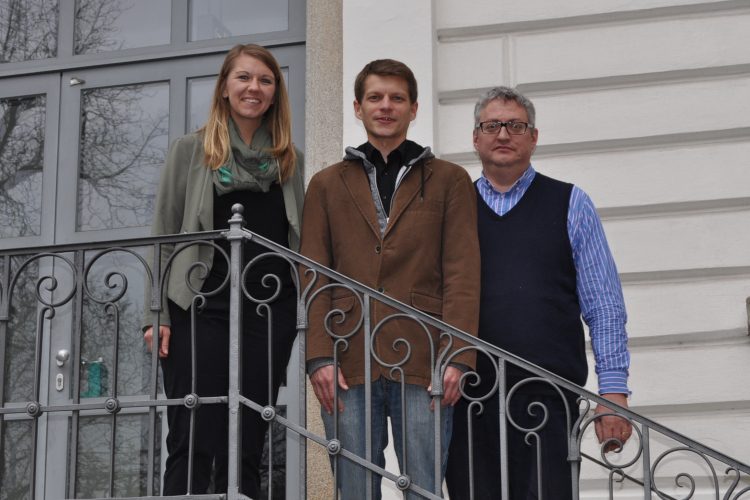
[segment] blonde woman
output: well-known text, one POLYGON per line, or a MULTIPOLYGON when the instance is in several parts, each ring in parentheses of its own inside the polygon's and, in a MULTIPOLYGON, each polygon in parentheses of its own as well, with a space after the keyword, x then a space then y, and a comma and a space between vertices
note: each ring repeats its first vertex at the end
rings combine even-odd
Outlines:
MULTIPOLYGON (((298 251, 303 197, 303 154, 292 145, 290 105, 280 68, 273 55, 262 46, 240 44, 228 52, 218 77, 207 124, 197 132, 179 138, 172 143, 160 178, 155 205, 152 235, 227 229, 233 204, 243 204, 246 228, 282 245, 298 251)), ((193 392, 191 384, 191 307, 196 296, 186 284, 186 273, 193 263, 201 262, 211 269, 204 281, 198 268, 190 274, 191 286, 205 294, 219 289, 228 273, 228 261, 210 246, 196 245, 176 254, 168 276, 157 344, 167 398, 181 398, 193 392)), ((228 395, 229 319, 229 287, 210 297, 196 316, 197 395, 203 397, 228 395)), ((272 405, 275 401, 296 333, 296 293, 289 266, 280 258, 264 259, 249 272, 245 281, 248 292, 255 298, 269 298, 277 289, 273 279, 271 290, 260 281, 271 273, 279 278, 280 295, 273 301, 273 358, 272 405)), ((216 492, 227 491, 228 413, 226 405, 204 404, 196 412, 191 494, 206 493, 213 465, 216 469, 216 492)), ((256 304, 243 297, 243 395, 261 405, 269 404, 268 383, 268 317, 259 315, 256 304)), ((168 407, 167 457, 163 496, 186 494, 188 481, 190 410, 182 406, 168 407)), ((257 499, 260 482, 259 468, 267 424, 250 408, 243 410, 241 492, 257 499)), ((147 293, 143 325, 147 344, 151 349, 153 334, 149 292, 147 293)), ((265 251, 258 244, 244 244, 244 263, 265 251)), ((162 267, 174 250, 174 245, 161 245, 162 267)), ((229 253, 229 242, 220 239, 217 243, 229 253)))

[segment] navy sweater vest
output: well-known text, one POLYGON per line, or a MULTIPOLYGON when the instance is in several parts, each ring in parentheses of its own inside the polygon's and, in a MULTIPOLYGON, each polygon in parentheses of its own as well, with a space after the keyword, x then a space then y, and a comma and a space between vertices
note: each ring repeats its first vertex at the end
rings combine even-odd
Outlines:
MULTIPOLYGON (((477 193, 478 221, 482 276, 479 335, 484 340, 580 385, 585 385, 588 372, 581 312, 576 289, 576 274, 567 227, 567 218, 572 185, 558 181, 537 173, 528 189, 517 205, 502 217, 497 215, 477 193)), ((491 368, 484 355, 478 355, 478 372, 494 379, 488 372, 491 368)), ((508 377, 513 380, 523 376, 520 371, 509 366, 508 377)))

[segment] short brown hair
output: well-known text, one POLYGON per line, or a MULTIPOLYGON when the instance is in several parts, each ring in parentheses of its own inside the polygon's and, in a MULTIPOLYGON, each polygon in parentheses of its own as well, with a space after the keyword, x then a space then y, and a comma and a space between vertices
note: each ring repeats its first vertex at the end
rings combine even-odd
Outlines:
POLYGON ((372 61, 365 66, 356 77, 354 87, 356 101, 361 104, 365 89, 365 81, 367 77, 372 74, 380 76, 394 76, 399 77, 406 81, 410 100, 410 105, 416 103, 418 95, 417 82, 412 71, 404 63, 390 59, 382 59, 372 61))

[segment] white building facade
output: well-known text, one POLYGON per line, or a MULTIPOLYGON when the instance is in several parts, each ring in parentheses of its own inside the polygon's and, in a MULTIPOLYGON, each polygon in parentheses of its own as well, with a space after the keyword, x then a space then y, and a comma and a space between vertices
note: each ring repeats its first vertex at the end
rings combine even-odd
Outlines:
MULTIPOLYGON (((327 48, 341 51, 342 89, 330 89, 332 99, 342 92, 341 146, 356 146, 367 139, 352 110, 354 77, 367 61, 391 57, 409 64, 419 81, 419 111, 409 137, 432 148, 439 157, 463 165, 476 180, 482 169, 472 146, 473 105, 481 93, 496 85, 516 86, 536 104, 539 141, 532 163, 539 172, 578 185, 591 196, 602 218, 623 284, 629 322, 631 408, 745 463, 750 462, 750 409, 748 307, 750 280, 750 80, 750 1, 622 0, 603 2, 590 0, 519 2, 503 0, 384 0, 377 2, 345 0, 328 3, 327 15, 341 16, 340 34, 317 44, 315 10, 308 6, 308 155, 316 155, 311 139, 310 86, 315 87, 315 57, 327 48)), ((657 485, 682 499, 690 488, 674 488, 674 476, 684 468, 694 474, 697 499, 710 492, 709 468, 682 466, 677 458, 664 468, 657 485)), ((607 497, 605 469, 584 460, 581 498, 607 497)), ((642 490, 625 480, 615 498, 643 498, 642 490)), ((589 344, 590 372, 588 390, 597 390, 589 344)), ((658 441, 651 453, 653 459, 670 444, 658 441)), ((719 484, 725 489, 732 481, 717 469, 719 484)), ((308 178, 325 162, 308 167, 308 178)), ((591 441, 586 452, 599 456, 591 441)), ((336 151, 336 132, 329 145, 336 151)))

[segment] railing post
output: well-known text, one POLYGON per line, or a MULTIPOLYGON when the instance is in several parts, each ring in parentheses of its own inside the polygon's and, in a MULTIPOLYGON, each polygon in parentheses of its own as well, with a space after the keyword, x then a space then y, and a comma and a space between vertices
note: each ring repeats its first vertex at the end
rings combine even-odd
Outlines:
MULTIPOLYGON (((365 294, 363 298, 363 315, 364 319, 363 332, 364 337, 365 395, 365 457, 368 462, 373 463, 372 432, 372 357, 370 340, 371 336, 371 296, 365 294)), ((366 500, 372 500, 373 480, 374 480, 372 471, 368 468, 366 471, 366 500)), ((334 409, 335 411, 337 402, 334 402, 334 409)), ((334 484, 334 488, 337 489, 337 484, 334 484)))
POLYGON ((499 422, 500 442, 501 488, 501 499, 506 500, 510 499, 509 490, 509 471, 508 448, 508 438, 507 434, 508 430, 507 420, 507 403, 506 399, 507 395, 506 384, 506 361, 502 358, 498 358, 498 379, 499 383, 498 388, 499 410, 500 414, 499 422))
MULTIPOLYGON (((73 345, 71 379, 72 403, 75 407, 80 404, 80 371, 82 339, 83 317, 84 279, 85 259, 84 250, 76 250, 75 255, 75 279, 76 287, 73 312, 74 316, 73 345)), ((70 457, 68 487, 68 499, 76 498, 76 486, 78 463, 78 449, 80 418, 80 410, 73 410, 71 420, 70 457)))
POLYGON ((651 490, 652 486, 650 453, 649 432, 649 427, 644 424, 641 428, 642 432, 641 436, 642 442, 642 450, 643 452, 642 461, 644 477, 643 481, 644 493, 644 500, 652 500, 651 490))
MULTIPOLYGON (((580 492, 580 474, 581 464, 580 459, 570 461, 571 468, 572 488, 572 492, 573 498, 579 498, 580 492)), ((574 438, 572 436, 568 438, 569 445, 573 442, 574 438)))
POLYGON ((242 227, 244 223, 242 215, 244 209, 242 205, 236 203, 232 208, 233 216, 229 221, 230 229, 226 237, 231 247, 230 276, 230 302, 229 325, 230 346, 229 361, 229 388, 228 401, 229 411, 228 448, 229 452, 228 463, 228 487, 227 491, 229 500, 238 499, 240 494, 242 437, 241 422, 240 392, 241 388, 241 366, 240 362, 242 345, 242 337, 240 331, 242 320, 242 313, 241 266, 243 239, 242 227))
MULTIPOLYGON (((442 472, 443 468, 442 459, 442 399, 445 394, 443 384, 443 375, 441 372, 440 362, 439 361, 432 371, 432 386, 433 390, 431 394, 434 404, 434 458, 434 493, 442 497, 442 472)), ((446 370, 449 365, 445 364, 446 370)))
POLYGON ((577 412, 575 413, 576 417, 571 427, 567 429, 568 460, 571 465, 572 491, 573 498, 579 498, 580 484, 581 460, 581 453, 579 440, 581 431, 580 426, 584 416, 580 410, 580 404, 576 398, 576 405, 577 412))
MULTIPOLYGON (((297 285, 297 337, 299 353, 298 366, 299 390, 298 398, 299 410, 299 418, 298 423, 301 428, 307 428, 307 395, 306 391, 307 385, 306 358, 306 333, 309 328, 308 320, 306 316, 306 309, 304 300, 301 297, 302 294, 301 273, 297 285)), ((299 478, 299 497, 307 499, 307 439, 299 435, 299 465, 298 470, 299 478)))
MULTIPOLYGON (((162 290, 165 285, 161 281, 161 243, 155 243, 153 247, 152 282, 146 285, 151 287, 151 309, 153 313, 152 339, 156 339, 156 343, 151 346, 158 346, 160 342, 160 315, 162 299, 162 290)), ((150 406, 148 416, 149 427, 148 434, 148 447, 147 496, 154 496, 154 484, 159 478, 154 478, 154 463, 156 459, 156 407, 150 406)), ((149 399, 153 401, 157 400, 158 368, 159 368, 158 347, 151 350, 151 372, 149 384, 149 399)))

